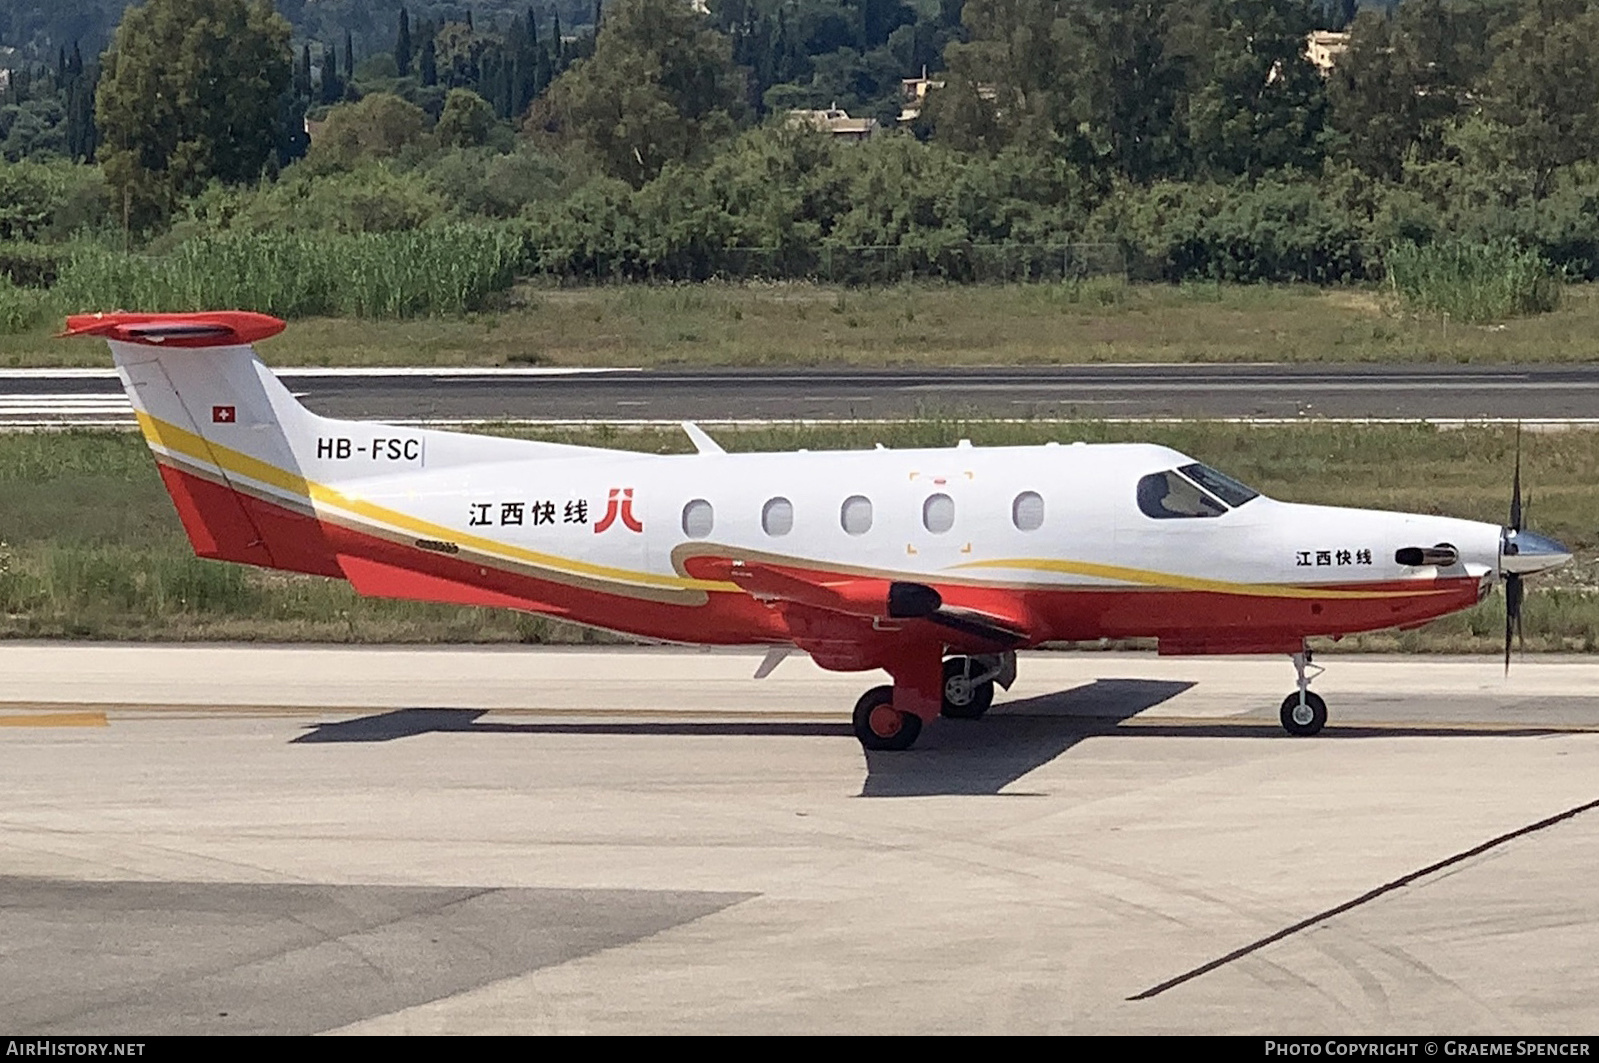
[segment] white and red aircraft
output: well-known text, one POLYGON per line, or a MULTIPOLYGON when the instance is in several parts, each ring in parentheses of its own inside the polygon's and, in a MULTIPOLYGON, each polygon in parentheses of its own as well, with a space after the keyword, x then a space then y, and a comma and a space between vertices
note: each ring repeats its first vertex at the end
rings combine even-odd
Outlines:
POLYGON ((1307 638, 1417 625, 1478 603, 1500 577, 1507 582, 1506 645, 1521 602, 1521 577, 1568 562, 1566 547, 1520 528, 1519 458, 1510 524, 1277 502, 1175 450, 1155 445, 1058 445, 867 451, 728 454, 694 424, 684 425, 698 453, 665 456, 322 418, 303 408, 259 359, 250 344, 283 331, 283 321, 253 313, 99 314, 70 317, 65 334, 106 337, 142 430, 199 556, 346 579, 363 595, 518 609, 661 641, 771 646, 758 678, 797 646, 827 670, 887 670, 893 684, 869 689, 854 708, 854 730, 867 749, 904 749, 937 716, 976 718, 1015 676, 1016 650, 1055 640, 1155 637, 1163 654, 1288 653, 1299 681, 1280 709, 1283 726, 1294 735, 1316 734, 1327 720, 1325 701, 1309 690, 1307 638))

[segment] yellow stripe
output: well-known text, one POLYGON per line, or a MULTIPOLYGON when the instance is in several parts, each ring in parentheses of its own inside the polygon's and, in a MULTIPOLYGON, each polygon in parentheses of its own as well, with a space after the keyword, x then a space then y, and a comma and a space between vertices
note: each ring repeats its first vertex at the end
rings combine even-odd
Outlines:
POLYGON ((615 581, 684 590, 742 592, 736 584, 655 574, 589 563, 533 551, 432 523, 363 500, 353 499, 332 488, 319 484, 140 412, 138 417, 147 439, 193 460, 217 464, 227 472, 237 474, 313 501, 403 529, 424 538, 446 539, 465 547, 548 568, 615 581))
POLYGON ((109 725, 104 712, 65 712, 59 713, 20 715, 10 715, 0 714, 0 727, 105 727, 109 725))
POLYGON ((1047 558, 1013 558, 967 562, 953 567, 960 568, 996 568, 1032 570, 1091 577, 1173 589, 1259 597, 1330 600, 1352 600, 1414 597, 1423 594, 1450 593, 1446 590, 1378 591, 1343 590, 1274 584, 1254 584, 1215 580, 1120 566, 1047 558))

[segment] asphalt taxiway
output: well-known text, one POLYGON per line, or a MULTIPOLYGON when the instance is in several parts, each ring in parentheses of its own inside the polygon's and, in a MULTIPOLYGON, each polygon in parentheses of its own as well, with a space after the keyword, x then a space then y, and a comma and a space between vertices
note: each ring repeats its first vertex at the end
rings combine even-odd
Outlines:
POLYGON ((1285 659, 1170 659, 1128 654, 1027 654, 1016 687, 981 722, 940 721, 907 753, 865 755, 848 731, 847 710, 874 676, 824 674, 797 656, 764 681, 750 679, 759 654, 673 650, 368 649, 8 644, 0 647, 0 1013, 9 1032, 1199 1032, 1590 1033, 1599 1023, 1599 695, 1599 661, 1527 657, 1506 677, 1493 659, 1329 657, 1316 687, 1329 700, 1333 722, 1318 739, 1287 738, 1274 719, 1293 672, 1285 659))

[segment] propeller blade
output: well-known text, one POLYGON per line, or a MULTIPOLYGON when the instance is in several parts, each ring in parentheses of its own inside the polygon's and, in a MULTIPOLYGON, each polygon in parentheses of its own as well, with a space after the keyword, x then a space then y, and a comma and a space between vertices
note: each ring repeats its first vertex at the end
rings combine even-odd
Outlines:
POLYGON ((1520 643, 1522 634, 1521 614, 1524 590, 1521 576, 1514 573, 1505 575, 1505 628, 1504 651, 1505 673, 1508 674, 1510 664, 1513 634, 1520 643))
POLYGON ((1520 531, 1522 526, 1523 512, 1520 479, 1521 451, 1521 429, 1518 421, 1516 436, 1516 451, 1513 481, 1513 497, 1511 502, 1509 527, 1514 531, 1520 531))

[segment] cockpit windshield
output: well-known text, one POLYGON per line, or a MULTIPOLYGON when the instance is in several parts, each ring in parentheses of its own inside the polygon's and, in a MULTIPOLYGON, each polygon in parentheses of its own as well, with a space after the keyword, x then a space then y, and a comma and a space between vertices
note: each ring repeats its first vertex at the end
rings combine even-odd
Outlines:
POLYGON ((1147 475, 1140 479, 1137 486, 1137 504, 1146 516, 1157 519, 1217 517, 1258 497, 1259 493, 1226 475, 1199 463, 1193 463, 1176 469, 1147 475))
POLYGON ((1174 470, 1144 476, 1137 484, 1137 504, 1145 515, 1155 519, 1218 517, 1226 512, 1226 507, 1174 470))
POLYGON ((1229 507, 1236 508, 1259 496, 1259 492, 1218 471, 1200 463, 1193 463, 1180 467, 1179 471, 1207 491, 1221 499, 1229 507))

